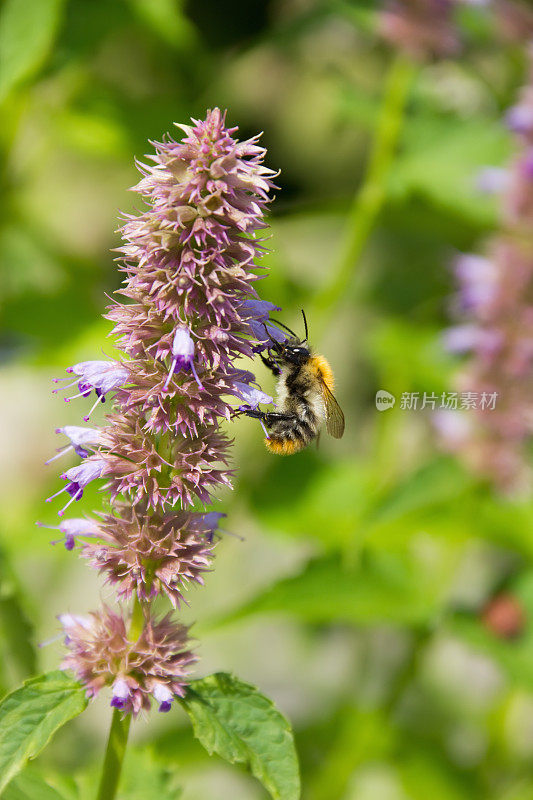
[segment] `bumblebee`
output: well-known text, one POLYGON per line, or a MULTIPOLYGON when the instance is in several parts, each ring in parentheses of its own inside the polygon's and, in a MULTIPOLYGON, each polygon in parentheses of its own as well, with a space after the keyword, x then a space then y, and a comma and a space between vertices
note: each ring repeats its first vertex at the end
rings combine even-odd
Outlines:
POLYGON ((265 325, 269 343, 266 355, 260 354, 262 361, 278 379, 277 394, 277 412, 264 412, 254 408, 247 409, 243 413, 262 422, 268 433, 264 443, 270 452, 282 455, 289 455, 300 451, 318 437, 321 425, 325 420, 327 433, 336 438, 342 438, 345 426, 344 415, 333 394, 334 382, 332 370, 327 360, 321 355, 314 353, 308 344, 308 329, 305 314, 302 310, 305 328, 305 339, 299 339, 293 331, 282 323, 271 320, 292 334, 280 343, 272 339, 265 325))

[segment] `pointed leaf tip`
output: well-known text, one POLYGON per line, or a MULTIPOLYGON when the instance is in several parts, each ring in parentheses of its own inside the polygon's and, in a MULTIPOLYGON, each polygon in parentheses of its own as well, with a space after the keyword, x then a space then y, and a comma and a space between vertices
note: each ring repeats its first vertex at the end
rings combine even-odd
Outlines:
POLYGON ((231 763, 240 763, 246 766, 268 791, 274 800, 298 800, 300 796, 300 782, 298 762, 290 725, 269 699, 263 695, 254 687, 226 673, 217 673, 192 682, 185 697, 181 703, 191 719, 195 735, 210 755, 215 753, 231 763))

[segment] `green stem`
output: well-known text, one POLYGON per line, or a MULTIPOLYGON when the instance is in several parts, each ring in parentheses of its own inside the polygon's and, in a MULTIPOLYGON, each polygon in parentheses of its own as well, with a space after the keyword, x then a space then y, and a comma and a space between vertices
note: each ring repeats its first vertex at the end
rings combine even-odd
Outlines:
POLYGON ((144 614, 143 605, 135 594, 133 604, 131 621, 128 636, 129 640, 136 641, 140 636, 144 627, 144 614))
POLYGON ((333 277, 329 283, 315 298, 315 311, 314 318, 323 328, 329 310, 335 308, 348 289, 351 281, 354 270, 385 199, 387 179, 396 150, 401 129, 405 106, 415 68, 414 64, 401 55, 397 55, 390 68, 385 85, 383 101, 365 177, 353 200, 346 219, 345 232, 337 265, 332 270, 333 277))
MULTIPOLYGON (((131 721, 131 714, 123 715, 120 710, 114 708, 97 797, 97 800, 114 800, 119 782, 128 739, 129 730, 131 721)), ((128 637, 136 641, 142 632, 144 624, 143 606, 135 596, 132 612, 132 617, 128 637)))
POLYGON ((100 783, 97 800, 114 800, 118 786, 124 757, 126 749, 131 718, 129 714, 122 716, 122 712, 114 708, 100 783))

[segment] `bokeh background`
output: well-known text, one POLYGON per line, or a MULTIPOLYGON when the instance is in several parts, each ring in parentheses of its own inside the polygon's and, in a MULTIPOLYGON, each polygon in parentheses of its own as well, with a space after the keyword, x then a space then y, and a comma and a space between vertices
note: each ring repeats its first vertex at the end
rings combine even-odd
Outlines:
MULTIPOLYGON (((54 512, 42 500, 60 487, 56 468, 42 466, 58 445, 55 427, 80 423, 83 407, 51 396, 52 380, 70 364, 114 351, 101 312, 121 278, 114 260, 120 211, 134 211, 135 157, 141 158, 176 122, 204 116, 206 108, 220 106, 244 138, 262 130, 268 166, 281 170, 270 220, 269 276, 260 284, 261 297, 282 306, 281 319, 301 330, 300 308, 306 308, 312 340, 332 363, 347 424, 345 437, 283 460, 267 454, 255 422, 243 418, 232 424, 238 478, 233 492, 221 495, 217 508, 228 515, 207 587, 190 591, 184 617, 193 622, 201 659, 197 674, 230 670, 271 696, 293 723, 301 762, 305 800, 522 800, 533 797, 533 508, 527 492, 503 496, 439 449, 429 411, 376 410, 375 391, 438 393, 453 388, 458 362, 441 346, 454 288, 450 264, 458 251, 476 250, 498 222, 498 199, 479 194, 475 178, 483 166, 505 164, 514 146, 501 118, 527 76, 524 46, 500 39, 483 6, 465 6, 459 17, 466 48, 456 57, 415 66, 398 151, 383 184, 383 205, 339 297, 327 293, 342 263, 349 215, 365 171, 392 51, 376 32, 377 4, 344 0, 186 0, 27 0, 23 16, 14 0, 6 0, 0 14, 1 77, 0 378, 0 686, 5 692, 37 670, 55 668, 62 654, 60 641, 37 647, 58 634, 57 613, 88 611, 110 595, 76 554, 48 544, 54 533, 34 526, 37 520, 54 525, 54 512), (486 609, 494 598, 503 602, 504 627, 486 609)), ((122 798, 178 797, 166 784, 183 787, 182 800, 260 800, 266 796, 252 778, 202 753, 179 710, 137 723, 122 798), (149 778, 154 761, 161 773, 161 786, 149 778)), ((109 698, 102 698, 58 736, 33 769, 50 775, 68 798, 85 797, 103 750, 109 698)), ((98 492, 87 490, 80 512, 99 506, 98 492)), ((265 391, 273 380, 260 364, 255 366, 265 391)))

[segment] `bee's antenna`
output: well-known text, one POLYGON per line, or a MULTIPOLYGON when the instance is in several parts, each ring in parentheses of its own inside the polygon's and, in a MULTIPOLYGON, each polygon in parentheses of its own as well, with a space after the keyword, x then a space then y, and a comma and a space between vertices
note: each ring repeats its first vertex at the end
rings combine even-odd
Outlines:
MULTIPOLYGON (((265 322, 263 322, 261 323, 265 331, 267 340, 275 344, 265 322)), ((269 348, 270 350, 270 345, 269 348)))
POLYGON ((275 319, 269 317, 269 321, 274 323, 278 325, 286 330, 296 338, 298 338, 294 331, 287 326, 283 323, 275 319))
POLYGON ((308 327, 305 312, 302 308, 301 310, 303 317, 305 329, 305 337, 304 341, 307 342, 308 340, 308 327))
POLYGON ((268 344, 267 348, 270 353, 271 348, 277 351, 279 349, 279 345, 272 337, 269 331, 268 330, 267 326, 263 321, 262 324, 265 331, 268 344))

